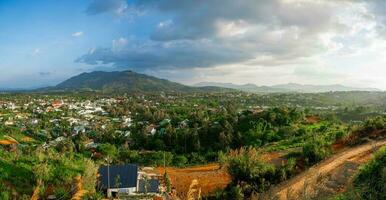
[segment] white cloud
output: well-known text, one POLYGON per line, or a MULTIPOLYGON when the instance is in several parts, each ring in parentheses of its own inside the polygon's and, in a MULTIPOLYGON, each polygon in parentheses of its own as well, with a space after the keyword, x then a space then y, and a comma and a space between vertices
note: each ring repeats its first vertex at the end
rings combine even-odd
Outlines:
MULTIPOLYGON (((129 4, 135 8, 153 11, 159 15, 165 14, 169 19, 162 19, 155 27, 149 38, 139 42, 122 38, 114 40, 111 46, 97 49, 91 53, 82 56, 78 61, 90 64, 102 63, 113 65, 119 69, 128 68, 145 71, 150 69, 156 74, 167 74, 173 71, 173 77, 166 77, 190 82, 227 80, 239 83, 273 84, 291 82, 316 84, 331 83, 342 83, 359 86, 364 83, 373 86, 377 83, 379 88, 386 89, 386 81, 382 81, 386 69, 380 59, 385 56, 386 48, 386 13, 386 3, 380 0, 247 0, 240 1, 230 0, 193 1, 166 0, 162 1, 149 1, 129 4)), ((126 1, 120 0, 110 0, 111 4, 99 4, 98 11, 128 12, 126 1)), ((100 0, 96 2, 108 2, 100 0)))
POLYGON ((112 51, 116 52, 124 49, 128 43, 128 40, 125 38, 121 37, 121 38, 113 40, 112 43, 112 51))
POLYGON ((37 48, 33 50, 32 55, 37 55, 41 53, 41 50, 38 48, 37 48))
POLYGON ((79 37, 83 36, 83 32, 81 31, 77 31, 79 32, 75 32, 71 35, 74 37, 79 37))

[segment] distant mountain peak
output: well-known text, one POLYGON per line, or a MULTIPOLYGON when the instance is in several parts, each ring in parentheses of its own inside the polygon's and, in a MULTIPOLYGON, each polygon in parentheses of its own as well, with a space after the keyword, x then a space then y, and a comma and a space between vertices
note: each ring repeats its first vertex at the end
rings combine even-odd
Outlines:
POLYGON ((380 91, 379 89, 373 88, 359 88, 349 87, 342 85, 338 84, 326 85, 320 85, 302 84, 290 82, 291 83, 268 86, 258 86, 254 84, 250 84, 250 83, 242 85, 238 85, 230 83, 206 82, 202 82, 195 85, 197 86, 210 86, 223 87, 227 88, 236 89, 248 92, 263 93, 289 93, 293 92, 304 93, 317 93, 321 92, 342 91, 380 91))
POLYGON ((100 91, 108 93, 121 92, 156 92, 154 93, 163 92, 220 92, 225 90, 230 92, 230 89, 219 88, 215 87, 192 87, 181 84, 164 79, 161 79, 151 76, 134 72, 130 70, 124 71, 113 71, 109 72, 101 71, 85 72, 78 75, 72 77, 53 87, 45 88, 46 90, 63 91, 79 90, 92 91, 100 91))

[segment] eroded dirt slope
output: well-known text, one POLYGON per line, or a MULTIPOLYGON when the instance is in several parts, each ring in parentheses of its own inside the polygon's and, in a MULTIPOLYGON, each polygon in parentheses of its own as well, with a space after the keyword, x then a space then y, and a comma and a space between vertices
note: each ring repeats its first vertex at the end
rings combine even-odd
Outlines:
POLYGON ((347 185, 360 165, 371 159, 371 154, 385 144, 386 146, 386 139, 375 142, 371 142, 358 146, 350 148, 347 148, 336 154, 330 158, 312 167, 308 170, 272 189, 269 193, 282 200, 295 199, 320 199, 320 197, 339 192, 344 190, 346 185, 347 185))

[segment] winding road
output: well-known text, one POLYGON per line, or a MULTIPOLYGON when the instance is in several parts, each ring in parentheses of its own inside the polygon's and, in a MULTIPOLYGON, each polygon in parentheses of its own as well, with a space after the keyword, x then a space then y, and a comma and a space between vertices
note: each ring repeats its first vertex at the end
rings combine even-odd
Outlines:
POLYGON ((343 190, 353 176, 360 165, 370 160, 373 152, 386 144, 386 139, 371 142, 351 148, 347 148, 334 155, 326 160, 321 162, 295 177, 279 185, 271 190, 270 193, 275 195, 279 200, 298 199, 302 199, 299 197, 310 199, 320 196, 324 196, 327 194, 320 194, 330 191, 331 193, 343 190))

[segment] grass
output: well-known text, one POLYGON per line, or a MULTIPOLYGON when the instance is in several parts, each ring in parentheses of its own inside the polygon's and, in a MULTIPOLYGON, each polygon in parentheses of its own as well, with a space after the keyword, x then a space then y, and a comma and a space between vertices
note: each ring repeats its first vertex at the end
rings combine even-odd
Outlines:
POLYGON ((20 193, 31 193, 32 191, 32 186, 34 182, 33 178, 34 176, 32 170, 33 162, 30 162, 33 160, 24 159, 26 158, 17 160, 17 162, 11 161, 14 159, 8 160, 10 157, 0 150, 0 181, 9 183, 9 185, 15 186, 15 190, 20 193))

